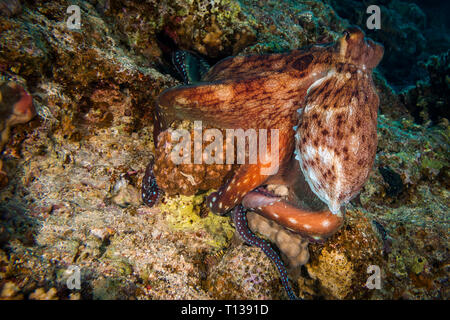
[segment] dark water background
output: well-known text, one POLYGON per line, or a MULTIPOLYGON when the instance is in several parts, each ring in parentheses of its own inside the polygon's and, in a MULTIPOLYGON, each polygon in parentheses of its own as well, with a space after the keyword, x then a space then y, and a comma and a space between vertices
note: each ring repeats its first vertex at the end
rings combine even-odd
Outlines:
POLYGON ((395 89, 400 90, 415 84, 417 80, 426 78, 427 74, 421 63, 425 61, 432 55, 440 54, 450 50, 450 1, 442 0, 422 1, 416 0, 402 1, 405 5, 399 5, 398 1, 383 0, 378 1, 329 0, 329 2, 341 17, 347 19, 350 23, 359 25, 365 30, 368 36, 384 44, 385 48, 385 55, 380 65, 380 69, 389 82, 395 89), (364 14, 367 7, 372 4, 380 5, 381 10, 382 30, 367 30, 365 25, 368 15, 364 14))

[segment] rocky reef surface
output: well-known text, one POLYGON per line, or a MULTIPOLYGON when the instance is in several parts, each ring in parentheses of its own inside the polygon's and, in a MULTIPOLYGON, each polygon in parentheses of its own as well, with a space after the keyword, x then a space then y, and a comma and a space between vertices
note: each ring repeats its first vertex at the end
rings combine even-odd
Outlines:
MULTIPOLYGON (((229 217, 219 217, 208 212, 203 203, 204 195, 166 195, 156 208, 148 208, 141 203, 140 190, 145 167, 154 153, 152 113, 154 101, 162 90, 180 83, 170 68, 165 52, 173 46, 196 52, 212 63, 229 55, 274 52, 335 40, 352 21, 351 14, 345 20, 338 13, 343 10, 332 1, 169 0, 165 1, 36 1, 2 0, 0 4, 0 82, 17 81, 32 95, 37 115, 32 121, 13 127, 1 157, 9 182, 0 191, 0 299, 286 299, 276 269, 262 251, 237 242, 229 217), (67 7, 76 4, 81 10, 81 29, 69 29, 67 7), (67 282, 73 275, 73 265, 80 269, 81 289, 68 289, 67 282)), ((344 227, 325 243, 306 246, 299 239, 296 254, 283 256, 291 263, 290 274, 299 297, 310 299, 449 299, 449 148, 448 97, 449 83, 448 54, 436 52, 437 56, 422 60, 426 70, 423 78, 401 92, 392 90, 381 69, 375 80, 381 101, 378 128, 379 143, 374 169, 360 196, 349 204, 344 227), (369 266, 378 266, 381 273, 381 287, 373 289, 366 287, 369 266)), ((397 28, 394 22, 414 16, 413 22, 420 26, 424 14, 417 5, 412 10, 402 1, 385 1, 396 17, 391 28, 399 38, 408 37, 412 28, 397 28)), ((285 241, 281 237, 277 243, 283 249, 285 241)), ((274 234, 285 234, 277 229, 274 234)))

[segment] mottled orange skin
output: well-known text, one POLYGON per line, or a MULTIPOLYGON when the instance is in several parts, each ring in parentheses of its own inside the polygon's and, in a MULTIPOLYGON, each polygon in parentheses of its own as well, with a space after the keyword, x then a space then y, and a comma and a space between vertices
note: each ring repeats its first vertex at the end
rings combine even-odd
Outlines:
POLYGON ((380 60, 383 52, 382 47, 369 40, 364 40, 364 34, 358 29, 352 29, 334 45, 336 51, 332 56, 334 61, 332 70, 321 81, 310 87, 304 101, 304 106, 300 122, 296 134, 296 153, 303 173, 310 187, 319 198, 327 204, 332 212, 338 214, 342 204, 347 202, 357 194, 367 179, 375 157, 377 142, 377 114, 379 102, 372 80, 372 70, 380 60))
MULTIPOLYGON (((201 164, 194 164, 193 158, 190 164, 176 164, 171 161, 171 152, 178 141, 172 142, 170 132, 164 131, 158 136, 158 140, 156 152, 159 156, 155 158, 153 168, 158 187, 165 191, 169 195, 179 194, 186 195, 193 195, 199 190, 217 189, 221 186, 228 173, 232 170, 232 165, 220 164, 213 164, 209 165, 201 164)), ((191 132, 191 148, 194 149, 193 142, 194 140, 192 130, 191 132)))
POLYGON ((264 205, 253 209, 297 232, 316 237, 329 236, 339 228, 344 217, 339 208, 357 193, 365 182, 372 167, 377 144, 376 119, 379 102, 372 80, 372 69, 380 62, 384 47, 364 37, 364 33, 359 28, 349 28, 335 44, 317 45, 285 53, 249 56, 230 57, 218 63, 202 78, 202 83, 180 86, 166 90, 159 96, 155 118, 158 132, 165 129, 175 119, 201 120, 211 127, 252 129, 279 129, 278 159, 272 159, 264 165, 268 167, 276 160, 281 168, 275 175, 261 175, 262 163, 240 165, 230 180, 208 198, 211 211, 221 214, 230 210, 248 196, 249 207, 263 199, 264 205), (292 186, 306 182, 313 193, 329 206, 330 211, 304 210, 295 204, 277 199, 271 202, 251 192, 259 186, 272 183, 280 183, 292 186))

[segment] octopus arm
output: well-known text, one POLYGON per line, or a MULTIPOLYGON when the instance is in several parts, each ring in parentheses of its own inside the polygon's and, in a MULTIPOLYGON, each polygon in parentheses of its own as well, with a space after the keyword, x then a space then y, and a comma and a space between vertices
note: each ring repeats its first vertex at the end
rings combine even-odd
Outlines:
POLYGON ((217 192, 212 193, 207 200, 208 205, 212 211, 219 214, 223 214, 230 210, 240 203, 245 195, 249 192, 265 182, 268 177, 260 173, 260 166, 256 164, 254 165, 241 165, 231 180, 220 188, 217 192))
POLYGON ((287 147, 289 145, 287 142, 291 137, 288 130, 281 130, 279 134, 278 143, 276 152, 272 152, 272 143, 271 137, 268 142, 269 146, 263 157, 260 153, 256 164, 242 164, 231 179, 216 192, 212 193, 208 198, 208 205, 213 212, 223 214, 240 204, 245 195, 254 189, 266 183, 269 178, 277 174, 279 169, 284 166, 289 154, 292 150, 287 147))
POLYGON ((257 212, 263 216, 274 221, 283 226, 297 233, 317 241, 328 237, 335 233, 341 226, 343 222, 343 216, 338 216, 333 214, 328 210, 321 211, 317 212, 303 209, 293 205, 286 201, 279 198, 269 196, 257 191, 252 191, 246 195, 242 203, 244 207, 257 212))

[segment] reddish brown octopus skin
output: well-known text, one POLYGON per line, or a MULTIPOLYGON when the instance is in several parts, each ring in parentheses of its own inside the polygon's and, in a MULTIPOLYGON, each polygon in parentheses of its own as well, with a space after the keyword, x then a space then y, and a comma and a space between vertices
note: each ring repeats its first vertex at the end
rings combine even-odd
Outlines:
MULTIPOLYGON (((372 72, 383 56, 383 47, 364 36, 359 28, 354 27, 345 31, 343 36, 334 44, 318 45, 279 54, 231 57, 216 64, 203 78, 201 83, 176 87, 164 91, 159 97, 155 114, 156 131, 165 130, 174 119, 201 120, 210 127, 237 129, 279 129, 278 157, 266 163, 240 165, 230 180, 208 198, 208 204, 213 212, 222 214, 241 203, 292 230, 316 238, 331 236, 342 225, 343 217, 341 207, 360 191, 372 167, 377 144, 376 125, 379 100, 372 81, 372 72), (264 199, 264 195, 256 195, 251 191, 260 186, 281 181, 290 187, 296 181, 295 177, 286 182, 286 168, 291 168, 296 162, 299 170, 292 170, 291 175, 301 175, 315 195, 328 205, 329 211, 318 211, 302 209, 294 203, 278 199, 264 199), (261 174, 261 168, 266 168, 277 162, 280 169, 278 174, 267 175, 261 174)), ((270 139, 268 145, 270 154, 270 139)))
MULTIPOLYGON (((158 155, 153 166, 154 173, 158 187, 165 191, 169 195, 181 194, 184 195, 193 195, 199 190, 203 190, 216 189, 220 187, 229 172, 232 171, 232 165, 220 164, 213 164, 209 165, 199 164, 195 164, 191 158, 192 163, 188 164, 176 164, 171 161, 171 153, 176 142, 172 142, 170 132, 166 130, 159 135, 156 152, 158 155)), ((193 134, 191 131, 191 150, 193 150, 193 134)))

